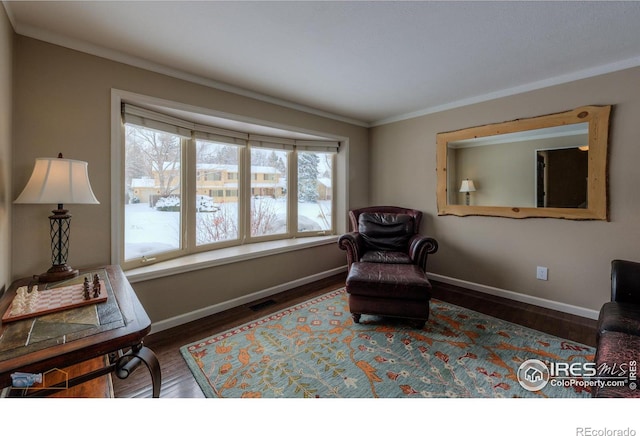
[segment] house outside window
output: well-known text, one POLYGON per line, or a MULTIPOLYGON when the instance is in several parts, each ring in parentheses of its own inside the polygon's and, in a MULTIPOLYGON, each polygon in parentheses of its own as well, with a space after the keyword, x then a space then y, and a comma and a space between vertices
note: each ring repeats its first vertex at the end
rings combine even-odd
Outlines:
POLYGON ((216 175, 196 183, 196 245, 201 246, 218 242, 238 240, 240 234, 239 225, 239 202, 237 197, 227 197, 223 194, 231 187, 237 188, 237 181, 228 182, 223 176, 229 172, 239 172, 240 148, 235 146, 222 143, 197 139, 195 143, 196 151, 196 171, 204 171, 208 174, 216 175))
POLYGON ((250 236, 255 237, 284 234, 288 233, 288 222, 289 198, 286 184, 290 151, 284 150, 272 150, 253 146, 250 150, 251 158, 251 188, 250 211, 250 236))
POLYGON ((303 141, 292 138, 268 137, 229 131, 212 126, 206 126, 123 103, 124 210, 122 238, 123 253, 121 265, 126 269, 150 262, 178 257, 186 254, 261 241, 334 233, 334 161, 340 143, 328 141, 303 141))

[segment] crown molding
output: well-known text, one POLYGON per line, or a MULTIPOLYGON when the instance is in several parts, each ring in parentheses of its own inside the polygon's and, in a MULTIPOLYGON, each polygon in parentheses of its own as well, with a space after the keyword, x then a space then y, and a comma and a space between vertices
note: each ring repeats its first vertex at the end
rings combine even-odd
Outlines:
MULTIPOLYGON (((183 71, 134 56, 129 55, 116 50, 112 50, 76 39, 67 37, 37 28, 25 25, 16 25, 12 22, 14 30, 17 34, 77 51, 168 76, 182 80, 272 104, 362 127, 370 127, 369 123, 361 120, 350 118, 256 92, 183 71)), ((5 9, 9 9, 5 3, 5 9)))
POLYGON ((594 77, 623 70, 640 66, 640 57, 637 57, 628 59, 559 76, 497 91, 459 100, 449 103, 430 107, 420 110, 383 119, 370 123, 371 127, 379 126, 391 123, 405 120, 479 103, 520 94, 588 78, 594 77))
POLYGON ((14 31, 18 34, 74 50, 182 80, 272 104, 362 127, 369 128, 406 120, 484 102, 537 90, 640 66, 640 57, 636 57, 574 72, 514 87, 504 89, 439 105, 429 106, 422 109, 370 122, 339 115, 235 86, 153 62, 118 51, 109 49, 26 25, 19 24, 16 20, 10 6, 10 2, 1 0, 14 31))

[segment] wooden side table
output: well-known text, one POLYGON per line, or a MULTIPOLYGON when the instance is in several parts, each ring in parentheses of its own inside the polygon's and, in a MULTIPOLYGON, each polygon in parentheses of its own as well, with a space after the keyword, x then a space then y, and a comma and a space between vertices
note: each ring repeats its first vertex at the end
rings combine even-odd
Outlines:
MULTIPOLYGON (((11 374, 18 372, 47 375, 53 371, 103 356, 108 356, 108 365, 73 377, 63 377, 64 381, 38 389, 24 389, 24 396, 45 396, 65 388, 76 386, 89 380, 112 373, 124 380, 143 362, 151 374, 153 397, 160 397, 161 372, 158 360, 154 353, 142 343, 151 328, 150 320, 123 272, 119 266, 110 265, 81 272, 79 277, 62 282, 48 284, 47 289, 81 283, 85 276, 91 277, 97 273, 104 281, 108 297, 106 302, 72 309, 22 320, 0 324, 0 388, 12 386, 11 374)), ((31 279, 16 280, 0 299, 0 315, 4 314, 11 304, 19 287, 27 285, 31 279)), ((43 284, 38 284, 42 292, 47 292, 43 284)))

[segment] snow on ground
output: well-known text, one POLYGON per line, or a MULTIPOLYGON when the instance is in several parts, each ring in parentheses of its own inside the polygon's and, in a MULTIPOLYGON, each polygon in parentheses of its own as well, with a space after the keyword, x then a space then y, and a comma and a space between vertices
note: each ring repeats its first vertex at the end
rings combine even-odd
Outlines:
MULTIPOLYGON (((150 207, 148 203, 125 204, 125 259, 132 259, 152 255, 179 248, 180 220, 180 212, 162 212, 150 207)), ((331 222, 331 208, 330 201, 321 201, 317 203, 303 202, 298 203, 299 225, 301 231, 319 231, 329 229, 322 217, 321 206, 329 223, 331 222)), ((281 229, 286 223, 286 205, 284 201, 277 201, 274 203, 280 206, 277 212, 281 229)), ((229 210, 235 212, 237 204, 229 203, 229 210)), ((276 230, 277 233, 285 230, 276 230)), ((220 206, 225 208, 225 203, 220 206)))

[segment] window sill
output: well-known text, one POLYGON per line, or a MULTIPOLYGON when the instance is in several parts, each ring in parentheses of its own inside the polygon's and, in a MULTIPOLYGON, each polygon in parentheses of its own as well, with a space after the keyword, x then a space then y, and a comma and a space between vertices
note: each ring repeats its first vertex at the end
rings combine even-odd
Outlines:
POLYGON ((194 254, 125 271, 127 277, 130 283, 140 282, 192 271, 263 257, 276 254, 289 252, 338 242, 338 235, 290 239, 249 244, 194 254))

